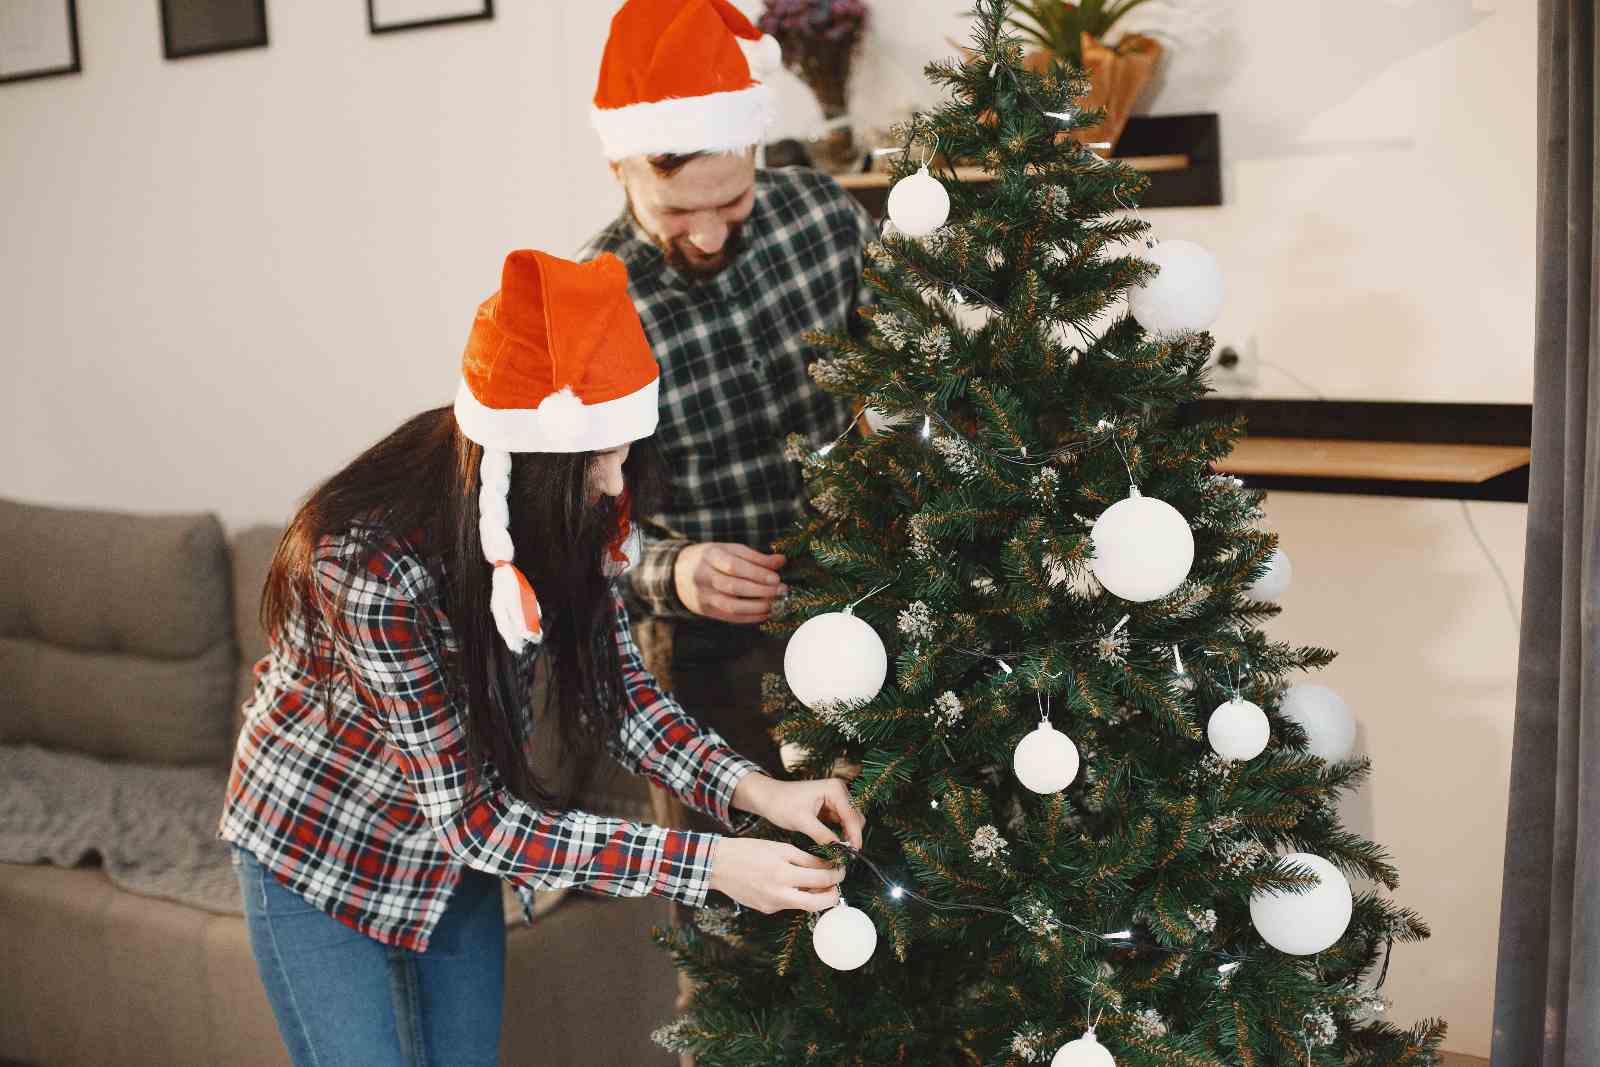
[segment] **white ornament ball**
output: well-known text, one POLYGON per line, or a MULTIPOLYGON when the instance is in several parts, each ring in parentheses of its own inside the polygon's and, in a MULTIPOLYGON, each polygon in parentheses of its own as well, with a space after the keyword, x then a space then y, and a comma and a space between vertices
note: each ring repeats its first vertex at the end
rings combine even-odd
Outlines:
POLYGON ((1051 1062, 1051 1067, 1116 1067, 1115 1060, 1106 1048, 1097 1041, 1094 1029, 1090 1028, 1083 1036, 1062 1046, 1055 1054, 1051 1062))
POLYGON ((1228 760, 1251 760, 1264 751, 1270 736, 1269 722, 1262 709, 1250 701, 1237 699, 1228 701, 1215 709, 1208 723, 1208 739, 1211 747, 1218 756, 1228 760))
POLYGON ((795 742, 789 741, 782 744, 779 751, 781 763, 784 769, 791 773, 798 771, 810 757, 811 753, 809 749, 795 742))
POLYGON ((1291 585, 1293 574, 1293 568, 1290 559, 1282 549, 1278 547, 1270 556, 1266 573, 1248 589, 1247 595, 1250 599, 1267 603, 1279 603, 1291 585))
POLYGON ((908 236, 921 237, 936 231, 948 220, 950 209, 949 195, 943 184, 929 173, 924 164, 917 172, 898 181, 891 190, 888 200, 889 217, 897 229, 908 236))
POLYGON ((1287 954, 1299 956, 1313 955, 1331 947, 1345 934, 1353 912, 1352 892, 1345 876, 1326 859, 1308 853, 1292 853, 1282 858, 1297 866, 1310 869, 1320 881, 1316 888, 1303 892, 1260 891, 1252 895, 1250 906, 1253 925, 1269 945, 1287 954))
POLYGON ((1332 764, 1349 759, 1353 752, 1356 734, 1356 722, 1350 707, 1338 693, 1328 687, 1311 683, 1302 683, 1290 687, 1283 697, 1280 710, 1285 717, 1297 723, 1308 735, 1309 753, 1332 764))
POLYGON ((1161 333, 1205 330, 1214 322, 1221 307, 1224 293, 1223 279, 1218 265, 1212 254, 1199 244, 1181 239, 1162 242, 1140 257, 1160 267, 1160 272, 1145 285, 1130 293, 1130 311, 1146 330, 1161 333))
POLYGON ((881 433, 888 429, 900 426, 910 421, 910 416, 903 414, 889 414, 871 406, 864 408, 864 417, 870 429, 875 433, 881 433))
POLYGON ((876 930, 870 918, 862 911, 842 902, 822 915, 813 930, 813 946, 820 959, 835 970, 853 970, 865 964, 872 957, 877 941, 876 930))
POLYGON ((830 612, 813 617, 796 630, 787 644, 784 665, 786 679, 795 696, 809 708, 836 704, 855 705, 867 702, 879 693, 887 676, 888 662, 884 645, 875 630, 858 616, 843 612, 830 612))
POLYGON ((1096 520, 1091 532, 1094 549, 1091 570, 1104 588, 1128 601, 1145 602, 1159 599, 1175 591, 1186 579, 1195 555, 1192 529, 1180 513, 1166 502, 1135 493, 1111 506, 1096 520))
POLYGON ((1079 752, 1074 742, 1065 733, 1055 730, 1048 721, 1044 721, 1020 741, 1014 752, 1014 770, 1021 783, 1035 793, 1052 794, 1064 789, 1076 778, 1080 764, 1079 752))

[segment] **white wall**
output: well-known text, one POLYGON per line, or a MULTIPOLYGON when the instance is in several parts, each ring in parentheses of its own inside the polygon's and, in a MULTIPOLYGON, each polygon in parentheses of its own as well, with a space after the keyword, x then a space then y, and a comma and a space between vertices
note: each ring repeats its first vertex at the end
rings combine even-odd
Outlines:
MULTIPOLYGON (((504 0, 492 22, 371 39, 360 2, 269 0, 270 48, 169 63, 161 60, 157 3, 78 0, 84 74, 0 87, 0 350, 11 386, 0 395, 0 494, 48 502, 147 510, 214 508, 231 524, 282 518, 306 488, 408 413, 447 401, 474 304, 496 286, 499 260, 513 246, 569 252, 620 206, 585 116, 611 0, 504 0)), ((1263 358, 1334 396, 1525 402, 1530 395, 1535 7, 1525 0, 1157 0, 1138 15, 1167 34, 1173 55, 1147 106, 1156 111, 1217 110, 1223 118, 1226 207, 1148 212, 1160 235, 1197 238, 1217 251, 1229 276, 1230 302, 1215 331, 1224 342, 1258 341, 1263 358)), ((1359 706, 1378 773, 1350 816, 1392 846, 1407 880, 1400 896, 1434 921, 1436 940, 1400 954, 1390 983, 1401 1019, 1437 1012, 1452 1018, 1454 1049, 1486 1052, 1516 640, 1497 586, 1454 504, 1277 496, 1268 509, 1301 570, 1280 633, 1344 650, 1330 676, 1359 706)), ((881 124, 932 98, 919 67, 964 35, 963 0, 880 0, 855 87, 863 125, 881 124)), ((1475 505, 1491 550, 1520 587, 1522 507, 1475 505)), ((800 130, 816 116, 803 87, 785 80, 785 128, 800 130)), ((1263 394, 1302 396, 1302 388, 1276 367, 1264 371, 1263 394)))

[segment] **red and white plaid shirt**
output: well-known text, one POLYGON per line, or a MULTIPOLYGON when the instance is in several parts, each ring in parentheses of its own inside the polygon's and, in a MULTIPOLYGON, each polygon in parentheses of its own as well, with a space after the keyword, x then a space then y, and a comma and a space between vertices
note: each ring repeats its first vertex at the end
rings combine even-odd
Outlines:
MULTIPOLYGON (((321 608, 313 619, 295 616, 257 669, 258 681, 236 749, 219 835, 254 854, 282 883, 344 923, 382 942, 423 951, 465 866, 505 877, 521 890, 573 887, 620 896, 662 895, 695 907, 705 899, 716 835, 644 825, 578 811, 544 811, 510 795, 491 766, 472 767, 465 744, 464 693, 450 688, 443 665, 458 649, 445 613, 443 561, 423 554, 409 539, 381 538, 375 546, 355 536, 324 540, 315 558, 315 587, 321 608)), ((615 628, 629 709, 611 752, 630 771, 644 775, 727 824, 734 788, 756 765, 732 752, 717 734, 696 724, 645 670, 619 596, 615 628)), ((532 647, 519 658, 518 679, 529 688, 538 651, 532 647)), ((524 738, 532 734, 532 716, 525 711, 524 738)))

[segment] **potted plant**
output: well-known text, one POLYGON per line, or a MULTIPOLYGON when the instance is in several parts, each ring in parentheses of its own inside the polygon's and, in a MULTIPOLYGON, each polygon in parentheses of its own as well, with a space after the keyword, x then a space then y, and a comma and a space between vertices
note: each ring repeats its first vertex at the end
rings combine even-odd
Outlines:
POLYGON ((850 125, 838 122, 848 113, 848 83, 854 55, 863 37, 868 15, 865 0, 768 0, 758 22, 759 29, 775 38, 782 48, 785 66, 805 82, 817 99, 825 121, 833 123, 822 145, 830 170, 848 167, 856 158, 850 125))
POLYGON ((1016 13, 1007 21, 1039 47, 1028 54, 1029 65, 1041 70, 1056 58, 1089 72, 1094 87, 1081 101, 1085 109, 1105 108, 1106 118, 1101 124, 1073 135, 1089 144, 1102 143, 1115 147, 1138 97, 1151 78, 1163 48, 1156 40, 1141 34, 1125 34, 1114 44, 1106 40, 1117 22, 1147 0, 1015 0, 1016 13))

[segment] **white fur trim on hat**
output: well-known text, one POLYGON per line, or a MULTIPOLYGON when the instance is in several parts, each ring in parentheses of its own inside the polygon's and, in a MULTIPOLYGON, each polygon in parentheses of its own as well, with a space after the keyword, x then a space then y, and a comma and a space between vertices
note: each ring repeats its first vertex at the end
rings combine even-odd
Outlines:
POLYGON ((593 404, 560 400, 547 413, 546 408, 562 394, 551 394, 538 409, 493 409, 478 401, 464 380, 460 384, 453 409, 462 434, 482 447, 511 453, 524 452, 570 453, 605 450, 653 435, 657 427, 659 377, 624 397, 593 404))
POLYGON ((774 94, 766 84, 756 84, 744 89, 634 104, 618 108, 591 108, 591 120, 602 142, 606 157, 613 161, 639 155, 683 154, 738 151, 763 142, 776 116, 774 94))

